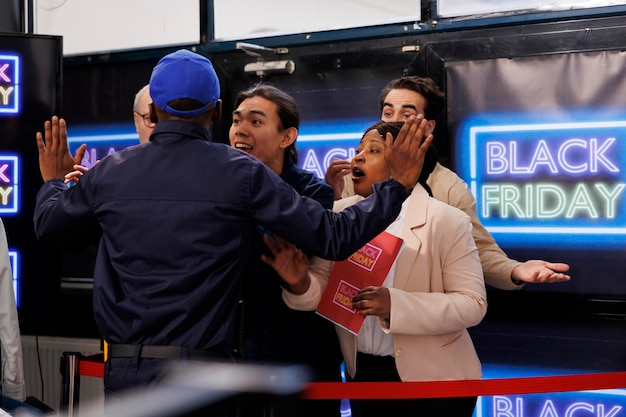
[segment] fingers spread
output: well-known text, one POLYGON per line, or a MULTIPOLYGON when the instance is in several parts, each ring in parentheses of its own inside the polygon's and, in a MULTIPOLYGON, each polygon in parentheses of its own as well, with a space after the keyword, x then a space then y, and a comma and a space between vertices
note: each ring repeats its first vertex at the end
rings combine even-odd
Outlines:
POLYGON ((62 118, 60 119, 59 120, 59 140, 60 140, 59 144, 61 151, 66 152, 68 151, 67 130, 66 121, 62 118))
POLYGON ((87 145, 85 144, 81 144, 78 149, 77 149, 73 159, 75 164, 78 165, 81 163, 85 153, 87 145))
POLYGON ((44 152, 45 150, 45 146, 41 132, 37 132, 36 135, 36 137, 37 147, 40 154, 44 152))

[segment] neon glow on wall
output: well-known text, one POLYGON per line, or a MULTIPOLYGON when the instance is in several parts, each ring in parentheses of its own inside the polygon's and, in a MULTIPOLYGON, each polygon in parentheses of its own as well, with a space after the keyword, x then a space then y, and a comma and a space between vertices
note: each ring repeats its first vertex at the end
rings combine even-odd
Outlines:
POLYGON ((622 170, 626 156, 624 141, 626 137, 626 120, 599 120, 592 116, 590 122, 537 122, 522 114, 517 115, 515 123, 510 123, 512 116, 491 115, 475 115, 467 120, 461 132, 457 157, 460 168, 459 173, 468 183, 477 201, 477 215, 490 232, 499 234, 499 242, 508 235, 515 235, 518 242, 526 235, 544 235, 549 239, 566 234, 581 239, 587 235, 605 235, 613 238, 626 237, 626 219, 625 198, 626 178, 622 170))
POLYGON ((545 394, 494 396, 480 397, 475 414, 481 417, 575 417, 579 416, 600 417, 617 417, 622 415, 624 401, 626 390, 599 390, 595 391, 558 393, 545 394))
POLYGON ((18 156, 6 155, 0 155, 0 214, 17 214, 19 211, 19 162, 20 160, 18 156))
MULTIPOLYGON (((374 123, 375 121, 357 119, 329 124, 315 123, 302 123, 296 144, 298 149, 299 157, 299 166, 313 173, 320 178, 323 178, 327 167, 334 158, 345 159, 350 159, 355 155, 355 151, 366 127, 374 123)), ((131 123, 130 124, 122 126, 108 126, 83 128, 74 126, 68 134, 69 147, 72 153, 83 143, 87 143, 87 152, 82 163, 89 168, 99 160, 115 152, 138 143, 138 137, 131 123)))

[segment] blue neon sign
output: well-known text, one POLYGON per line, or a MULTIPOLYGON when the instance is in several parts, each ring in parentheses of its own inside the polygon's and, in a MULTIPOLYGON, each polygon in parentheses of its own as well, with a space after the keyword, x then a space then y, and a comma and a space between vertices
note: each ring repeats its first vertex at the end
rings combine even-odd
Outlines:
POLYGON ((107 125, 83 127, 84 126, 72 127, 68 134, 68 143, 71 153, 74 154, 79 146, 84 143, 88 146, 82 164, 88 168, 92 167, 101 159, 113 153, 128 147, 139 144, 139 139, 133 125, 107 125))
POLYGON ((331 161, 336 158, 338 159, 349 160, 355 155, 355 150, 362 135, 362 132, 349 132, 341 134, 301 135, 298 138, 297 147, 298 147, 300 167, 313 173, 320 178, 324 178, 325 172, 331 161))
POLYGON ((595 417, 620 417, 624 415, 623 409, 626 402, 626 390, 617 389, 613 390, 607 390, 572 392, 522 395, 515 395, 480 397, 475 412, 476 417, 580 417, 584 416, 595 417))
POLYGON ((587 113, 584 121, 542 120, 523 114, 513 115, 485 114, 472 116, 465 121, 457 142, 459 173, 468 183, 477 201, 477 212, 482 223, 503 242, 514 235, 517 243, 522 242, 526 235, 541 235, 549 240, 568 234, 574 240, 583 240, 588 235, 608 236, 612 241, 626 239, 626 175, 622 171, 626 161, 626 117, 606 121, 587 113))
POLYGON ((344 120, 332 123, 303 123, 296 143, 299 154, 299 166, 303 169, 310 171, 320 178, 324 178, 326 170, 330 163, 334 159, 350 160, 354 155, 359 142, 363 135, 366 128, 373 124, 378 120, 366 119, 356 119, 352 120, 344 120))
MULTIPOLYGON (((341 121, 334 123, 303 123, 296 143, 299 155, 299 166, 313 173, 320 178, 324 178, 325 171, 333 158, 350 160, 354 155, 356 148, 366 128, 373 124, 376 120, 362 119, 341 121)), ((89 169, 99 160, 115 152, 130 146, 138 144, 138 137, 132 125, 121 125, 119 126, 104 126, 74 127, 68 134, 69 147, 73 154, 82 143, 87 143, 87 151, 82 163, 89 169)))
POLYGON ((12 155, 0 155, 0 214, 15 214, 19 212, 19 157, 12 155))
POLYGON ((18 55, 8 54, 0 54, 0 113, 19 113, 20 109, 20 58, 18 55))
MULTIPOLYGON (((626 402, 626 389, 608 389, 606 390, 584 391, 575 391, 517 395, 499 395, 479 397, 474 414, 475 417, 623 417, 626 413, 624 409, 626 402)), ((544 367, 508 365, 483 363, 483 378, 510 378, 582 374, 588 373, 589 370, 544 367)))

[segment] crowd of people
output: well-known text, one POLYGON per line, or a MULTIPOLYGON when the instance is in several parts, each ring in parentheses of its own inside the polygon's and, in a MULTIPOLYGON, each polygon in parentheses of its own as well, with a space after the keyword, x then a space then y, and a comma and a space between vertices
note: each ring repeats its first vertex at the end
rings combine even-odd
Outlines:
MULTIPOLYGON (((220 82, 209 59, 184 49, 164 56, 153 69, 149 83, 137 93, 132 114, 141 143, 106 157, 89 170, 80 165, 85 145, 72 156, 68 149, 66 120, 53 115, 36 138, 43 185, 37 197, 34 225, 38 238, 60 245, 99 241, 94 277, 94 317, 108 348, 104 383, 107 402, 131 388, 160 382, 165 365, 176 360, 191 360, 308 365, 314 381, 341 381, 340 366, 344 361, 349 381, 419 381, 481 378, 481 365, 466 328, 479 324, 487 309, 485 283, 504 290, 517 290, 527 283, 550 283, 570 280, 567 264, 536 260, 521 262, 509 259, 476 217, 476 202, 466 184, 454 172, 439 163, 432 136, 438 116, 445 109, 445 95, 430 78, 413 76, 391 81, 380 93, 381 121, 365 130, 352 161, 332 161, 323 180, 298 167, 297 141, 300 118, 297 102, 283 90, 262 82, 236 95, 229 136, 229 145, 213 142, 208 130, 222 117, 220 82), (403 246, 382 285, 365 287, 351 300, 353 310, 367 318, 356 336, 314 313, 335 261, 342 261, 383 231, 403 239, 403 246)), ((451 415, 472 416, 476 397, 438 400, 352 402, 352 416, 451 415)), ((339 416, 339 401, 280 402, 259 398, 249 403, 228 402, 213 409, 214 415, 277 416, 298 415, 339 416)))

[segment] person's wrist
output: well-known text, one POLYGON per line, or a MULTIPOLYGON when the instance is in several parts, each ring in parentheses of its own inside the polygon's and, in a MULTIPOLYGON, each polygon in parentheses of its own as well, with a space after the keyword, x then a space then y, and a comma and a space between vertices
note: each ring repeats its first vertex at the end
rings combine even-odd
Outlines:
POLYGON ((289 284, 288 287, 289 292, 298 295, 304 294, 309 288, 310 284, 310 280, 308 276, 309 275, 307 275, 297 283, 293 284, 289 284))
POLYGON ((414 187, 414 183, 411 187, 407 187, 403 181, 399 179, 392 176, 390 176, 387 181, 391 181, 396 183, 402 187, 407 193, 407 195, 410 194, 410 193, 414 187))

